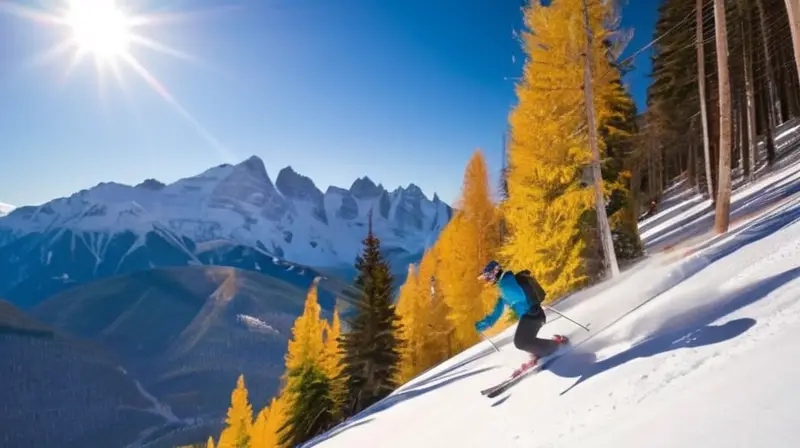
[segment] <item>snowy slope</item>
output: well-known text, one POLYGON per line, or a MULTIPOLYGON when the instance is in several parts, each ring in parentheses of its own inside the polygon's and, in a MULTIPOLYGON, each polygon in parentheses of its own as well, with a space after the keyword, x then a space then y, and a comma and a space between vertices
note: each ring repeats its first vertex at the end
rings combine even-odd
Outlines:
POLYGON ((0 217, 2 217, 10 213, 15 207, 11 205, 6 203, 0 202, 0 217))
POLYGON ((135 186, 112 183, 103 183, 65 198, 56 199, 40 206, 21 207, 0 220, 0 246, 31 233, 46 233, 54 228, 108 234, 131 232, 141 237, 155 227, 163 227, 179 237, 186 237, 197 243, 219 240, 228 240, 262 249, 278 257, 297 263, 318 266, 352 265, 366 231, 367 217, 372 209, 375 231, 387 249, 406 254, 417 254, 433 241, 452 213, 450 207, 435 196, 431 201, 413 184, 390 192, 366 178, 357 179, 349 190, 331 187, 323 194, 310 179, 287 167, 280 171, 274 184, 268 175, 262 160, 254 156, 236 165, 220 165, 195 176, 166 185, 152 179, 135 186))
POLYGON ((503 379, 527 357, 511 344, 514 327, 495 338, 502 351, 496 354, 488 343, 481 343, 415 379, 378 404, 308 444, 325 448, 361 446, 418 447, 667 447, 694 446, 739 447, 800 445, 800 433, 795 429, 800 403, 791 393, 800 387, 800 301, 800 197, 800 162, 764 177, 757 185, 734 194, 735 229, 723 237, 706 236, 697 223, 709 218, 700 201, 663 210, 646 224, 645 236, 652 255, 623 273, 619 279, 577 293, 556 306, 571 317, 591 326, 588 333, 562 318, 552 317, 542 331, 544 336, 560 333, 571 336, 576 349, 554 362, 548 370, 532 376, 496 399, 483 398, 478 391, 503 379), (684 242, 661 251, 665 237, 684 242))

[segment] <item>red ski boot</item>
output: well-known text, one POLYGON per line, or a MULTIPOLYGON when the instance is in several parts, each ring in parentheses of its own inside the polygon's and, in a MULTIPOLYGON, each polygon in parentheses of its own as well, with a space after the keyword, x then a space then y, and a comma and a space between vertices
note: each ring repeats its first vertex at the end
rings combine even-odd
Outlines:
POLYGON ((561 335, 554 335, 552 339, 559 344, 567 344, 569 343, 569 339, 565 336, 561 335))
POLYGON ((538 356, 532 355, 529 361, 525 362, 517 369, 512 373, 512 378, 516 377, 520 375, 526 371, 531 369, 535 367, 539 360, 538 356))

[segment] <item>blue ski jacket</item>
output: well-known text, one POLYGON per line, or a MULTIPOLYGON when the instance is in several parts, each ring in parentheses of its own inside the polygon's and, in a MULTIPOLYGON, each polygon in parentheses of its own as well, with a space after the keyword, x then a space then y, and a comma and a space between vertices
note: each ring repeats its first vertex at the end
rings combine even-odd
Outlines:
POLYGON ((514 276, 510 271, 506 271, 501 276, 497 284, 500 294, 493 311, 482 319, 475 323, 475 328, 480 332, 492 327, 501 317, 506 305, 513 309, 517 316, 522 316, 530 311, 531 307, 525 293, 516 280, 514 276))

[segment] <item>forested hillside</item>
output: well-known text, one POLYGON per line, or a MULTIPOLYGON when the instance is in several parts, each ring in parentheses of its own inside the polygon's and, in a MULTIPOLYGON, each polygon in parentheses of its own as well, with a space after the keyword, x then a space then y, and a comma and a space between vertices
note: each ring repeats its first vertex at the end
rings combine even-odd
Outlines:
MULTIPOLYGON (((800 12, 792 0, 663 0, 660 9, 653 54, 653 83, 649 90, 648 107, 642 118, 641 164, 647 173, 644 187, 648 197, 656 199, 671 179, 684 174, 689 185, 718 202, 718 207, 728 207, 730 184, 728 167, 745 181, 752 181, 774 164, 781 154, 774 141, 781 125, 800 115, 800 81, 798 67, 800 12)), ((725 230, 725 213, 718 218, 718 228, 725 230)), ((785 143, 791 147, 795 140, 785 143)))

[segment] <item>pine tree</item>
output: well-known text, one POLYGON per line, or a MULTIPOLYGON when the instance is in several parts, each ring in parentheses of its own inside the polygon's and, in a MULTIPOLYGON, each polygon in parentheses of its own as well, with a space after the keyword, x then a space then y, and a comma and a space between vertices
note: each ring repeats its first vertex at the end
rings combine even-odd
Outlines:
POLYGON ((245 386, 244 375, 239 375, 236 386, 231 395, 231 405, 228 411, 226 421, 226 428, 221 432, 218 448, 249 448, 250 444, 250 438, 253 422, 253 414, 252 407, 248 400, 248 392, 245 386))
POLYGON ((335 423, 331 381, 319 364, 309 362, 291 371, 290 376, 293 380, 286 390, 292 398, 284 423, 280 430, 280 444, 284 446, 297 446, 331 428, 335 423))
MULTIPOLYGON (((582 0, 560 0, 547 6, 535 1, 525 8, 524 17, 527 30, 522 38, 527 56, 523 79, 517 86, 518 105, 510 115, 511 141, 509 150, 508 199, 503 205, 508 234, 502 254, 512 270, 529 269, 552 298, 588 283, 594 274, 586 262, 586 250, 594 244, 598 234, 586 232, 586 218, 594 210, 594 193, 583 182, 583 172, 591 160, 585 120, 585 99, 582 88, 584 72, 583 55, 586 41, 582 0)), ((613 108, 619 72, 609 61, 607 45, 615 30, 606 27, 616 23, 606 2, 591 2, 588 7, 593 37, 593 83, 595 114, 598 123, 607 127, 615 112, 613 108)), ((601 159, 606 155, 606 142, 600 141, 601 159)))
POLYGON ((400 325, 392 300, 392 286, 393 280, 388 263, 384 259, 380 249, 380 240, 373 234, 372 221, 370 214, 368 233, 364 240, 362 253, 357 257, 355 265, 358 274, 354 285, 362 292, 355 304, 355 315, 349 323, 350 331, 342 336, 341 345, 343 353, 343 373, 347 387, 347 398, 345 416, 353 415, 385 397, 395 389, 396 385, 395 379, 398 368, 402 341, 398 338, 400 325))

